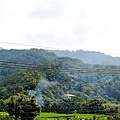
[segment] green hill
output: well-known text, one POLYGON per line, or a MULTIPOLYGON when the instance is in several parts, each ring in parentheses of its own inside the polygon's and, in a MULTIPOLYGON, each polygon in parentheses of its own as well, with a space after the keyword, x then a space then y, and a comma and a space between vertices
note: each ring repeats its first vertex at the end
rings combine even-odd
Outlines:
MULTIPOLYGON (((87 64, 80 60, 67 57, 58 57, 53 53, 49 52, 45 50, 33 49, 29 49, 31 50, 5 50, 0 54, 4 56, 2 60, 1 56, 0 79, 0 101, 6 100, 7 99, 11 96, 16 94, 21 93, 25 94, 29 96, 35 95, 38 103, 44 106, 47 106, 48 108, 48 104, 55 105, 59 106, 57 104, 57 103, 61 103, 65 102, 66 105, 68 104, 70 96, 69 95, 75 96, 71 99, 71 102, 76 101, 81 101, 81 105, 82 105, 87 101, 91 99, 100 99, 104 101, 108 101, 116 103, 120 103, 120 77, 119 72, 120 68, 119 66, 111 65, 103 66, 105 65, 93 65, 87 64), (65 100, 67 96, 67 103, 63 100, 63 96, 65 96, 66 94, 65 100)), ((47 111, 46 107, 42 110, 47 111)), ((76 106, 80 106, 77 104, 73 105, 76 106)), ((98 103, 101 101, 97 101, 98 103)))
POLYGON ((86 51, 82 50, 72 51, 65 50, 67 51, 59 50, 49 50, 53 52, 58 56, 61 57, 69 57, 79 59, 86 63, 93 64, 109 65, 120 65, 120 57, 113 57, 109 55, 104 54, 104 53, 92 51, 86 51))

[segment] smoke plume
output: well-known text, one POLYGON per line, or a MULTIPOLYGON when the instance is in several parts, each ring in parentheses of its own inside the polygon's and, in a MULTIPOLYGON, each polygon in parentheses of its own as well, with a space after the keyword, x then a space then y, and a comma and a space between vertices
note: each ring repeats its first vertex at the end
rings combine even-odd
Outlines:
POLYGON ((45 80, 40 80, 36 88, 34 89, 36 90, 31 90, 29 91, 29 95, 31 98, 34 94, 36 97, 36 102, 42 106, 44 106, 43 92, 46 88, 51 88, 52 89, 56 84, 57 86, 58 82, 52 81, 51 82, 44 79, 45 80))

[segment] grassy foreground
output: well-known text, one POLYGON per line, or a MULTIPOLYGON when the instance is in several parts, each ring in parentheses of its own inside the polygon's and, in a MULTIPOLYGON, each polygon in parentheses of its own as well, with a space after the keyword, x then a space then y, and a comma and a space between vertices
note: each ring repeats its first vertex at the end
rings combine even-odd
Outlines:
MULTIPOLYGON (((36 120, 66 120, 66 118, 71 118, 71 120, 73 120, 73 118, 93 118, 94 114, 65 114, 51 113, 41 113, 39 117, 38 115, 35 119, 36 120)), ((98 120, 106 120, 107 116, 105 115, 98 114, 94 116, 97 116, 95 117, 100 119, 98 120)))
MULTIPOLYGON (((48 113, 42 112, 41 114, 40 112, 40 116, 38 116, 33 120, 66 120, 68 117, 69 119, 68 120, 80 120, 80 118, 90 118, 88 119, 93 118, 94 114, 64 114, 52 113, 48 113)), ((94 116, 96 116, 96 118, 99 118, 99 120, 107 120, 107 115, 98 114, 94 116)), ((9 114, 5 112, 0 112, 0 117, 1 115, 4 116, 5 114, 5 116, 9 114)))

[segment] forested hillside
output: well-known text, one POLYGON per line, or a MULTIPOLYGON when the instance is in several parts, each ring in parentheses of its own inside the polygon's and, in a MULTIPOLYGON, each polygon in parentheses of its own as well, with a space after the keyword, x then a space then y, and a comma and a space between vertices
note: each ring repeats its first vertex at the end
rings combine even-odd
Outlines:
POLYGON ((120 57, 113 57, 109 55, 105 55, 104 53, 91 51, 78 50, 76 51, 71 51, 65 50, 67 51, 57 50, 49 50, 53 52, 60 57, 67 57, 76 58, 81 60, 85 62, 85 63, 94 64, 109 65, 120 65, 120 57))
POLYGON ((4 60, 8 62, 21 62, 25 64, 38 64, 49 61, 53 60, 55 57, 58 57, 54 54, 56 53, 50 52, 46 51, 48 50, 38 49, 22 50, 15 50, 13 49, 9 50, 1 49, 0 52, 0 60, 4 60))
MULTIPOLYGON (((37 103, 43 106, 42 111, 51 111, 55 112, 59 107, 59 110, 63 112, 61 107, 65 105, 71 105, 71 110, 77 109, 79 112, 84 111, 86 114, 86 109, 89 111, 87 107, 88 104, 94 104, 88 101, 94 99, 100 105, 107 101, 115 103, 120 103, 120 66, 110 65, 105 66, 103 65, 95 65, 87 64, 82 61, 78 59, 74 59, 69 57, 57 57, 54 53, 44 50, 40 49, 31 49, 29 50, 1 50, 0 53, 0 92, 0 97, 1 109, 7 108, 5 106, 6 100, 10 98, 10 97, 19 93, 24 94, 30 97, 34 95, 36 96, 37 103), (79 106, 84 106, 80 110, 79 106), (74 109, 72 105, 76 106, 74 109), (73 101, 76 101, 73 105, 73 101), (98 101, 95 99, 99 99, 98 101)), ((103 111, 103 107, 97 106, 101 111, 103 111)), ((68 107, 66 107, 64 112, 67 111, 68 107)), ((104 111, 106 112, 107 107, 104 111)))

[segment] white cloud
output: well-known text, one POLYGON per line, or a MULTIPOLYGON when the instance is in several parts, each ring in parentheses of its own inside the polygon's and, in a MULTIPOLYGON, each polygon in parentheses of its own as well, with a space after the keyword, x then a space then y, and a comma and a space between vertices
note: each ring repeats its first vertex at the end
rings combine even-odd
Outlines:
MULTIPOLYGON (((68 49, 73 50, 82 49, 96 51, 100 51, 106 53, 111 53, 120 54, 119 49, 119 43, 120 35, 119 37, 120 21, 120 17, 119 13, 120 9, 119 4, 120 6, 120 1, 118 0, 112 1, 114 0, 99 0, 101 1, 95 0, 33 0, 5 0, 0 2, 0 17, 1 15, 0 24, 0 41, 19 43, 23 44, 27 44, 38 45, 48 47, 68 49)), ((10 44, 3 44, 2 42, 0 47, 9 48, 29 48, 26 46, 18 46, 10 44)))

